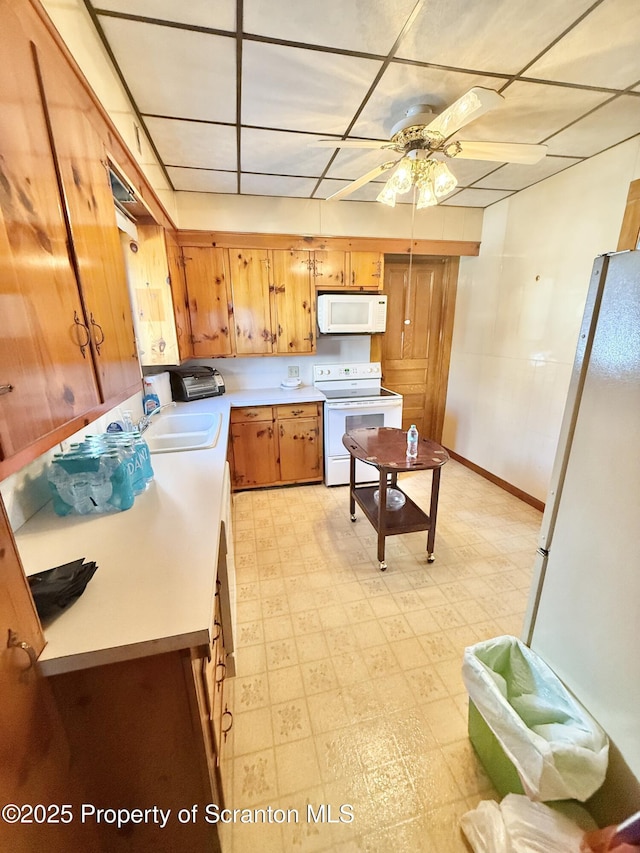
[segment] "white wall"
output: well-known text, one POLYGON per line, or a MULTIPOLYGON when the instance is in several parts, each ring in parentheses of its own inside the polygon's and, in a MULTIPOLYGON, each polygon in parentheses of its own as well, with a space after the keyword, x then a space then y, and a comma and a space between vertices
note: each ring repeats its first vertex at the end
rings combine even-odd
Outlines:
POLYGON ((485 210, 480 257, 461 259, 443 443, 467 459, 541 500, 545 500, 594 256, 616 249, 630 182, 640 175, 640 141, 637 137, 495 205, 485 210))

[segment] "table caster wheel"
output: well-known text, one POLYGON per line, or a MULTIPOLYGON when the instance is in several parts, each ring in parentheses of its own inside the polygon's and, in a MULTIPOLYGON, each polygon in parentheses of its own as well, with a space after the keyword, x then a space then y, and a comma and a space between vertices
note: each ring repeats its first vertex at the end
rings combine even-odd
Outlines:
POLYGON ((379 563, 379 567, 380 571, 386 571, 387 567, 387 565, 386 561, 380 561, 379 563))
POLYGON ((427 562, 429 563, 433 563, 435 560, 435 555, 432 553, 431 553, 427 555, 427 562))
POLYGON ((351 514, 350 518, 352 523, 355 523, 357 519, 355 514, 351 514))

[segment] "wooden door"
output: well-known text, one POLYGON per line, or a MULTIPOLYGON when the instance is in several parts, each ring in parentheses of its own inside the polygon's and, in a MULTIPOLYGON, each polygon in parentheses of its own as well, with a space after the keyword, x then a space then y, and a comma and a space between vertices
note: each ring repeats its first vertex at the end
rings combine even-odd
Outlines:
POLYGON ((269 354, 273 352, 275 341, 275 331, 271 316, 271 304, 269 270, 269 254, 268 250, 250 249, 229 249, 230 278, 232 294, 235 330, 236 354, 269 354))
POLYGON ((67 254, 67 232, 62 214, 59 190, 30 45, 27 19, 19 20, 17 4, 1 2, 0 53, 3 65, 0 78, 0 383, 5 392, 0 395, 0 460, 8 457, 98 404, 99 398, 77 282, 67 254))
POLYGON ((231 354, 233 350, 232 305, 230 297, 227 250, 208 247, 185 247, 183 251, 187 285, 194 357, 212 357, 231 354))
POLYGON ((127 269, 140 362, 144 365, 176 365, 180 359, 177 338, 164 229, 156 224, 137 224, 138 239, 134 240, 127 234, 120 232, 120 239, 127 269))
POLYGON ((280 470, 280 477, 283 482, 295 482, 308 481, 321 478, 321 445, 318 418, 300 418, 280 419, 278 423, 280 470))
POLYGON ((273 419, 255 422, 231 423, 231 440, 233 461, 232 470, 232 479, 234 488, 244 488, 252 486, 271 485, 279 481, 279 471, 277 459, 277 444, 273 419))
POLYGON ((375 252, 361 252, 355 251, 350 253, 350 265, 349 286, 365 290, 378 290, 382 289, 384 278, 384 254, 375 252))
POLYGON ((457 259, 435 259, 413 261, 410 281, 408 260, 386 263, 384 292, 388 295, 387 329, 382 337, 381 356, 384 386, 403 394, 403 429, 415 423, 421 436, 440 442, 442 433, 455 302, 455 286, 457 274, 457 259))
POLYGON ((165 231, 165 238, 175 326, 178 348, 179 361, 183 361, 193 356, 188 300, 182 251, 173 232, 165 231))
POLYGON ((315 251, 313 254, 313 275, 315 287, 321 289, 344 288, 347 284, 348 280, 347 259, 347 253, 336 251, 315 251))
POLYGON ((141 375, 136 348, 131 307, 108 169, 107 153, 101 139, 87 117, 91 107, 90 99, 63 58, 51 47, 45 46, 37 51, 41 71, 46 109, 51 124, 54 154, 57 161, 63 188, 64 200, 71 231, 72 252, 83 297, 86 321, 91 333, 91 345, 103 402, 119 399, 140 389, 141 375))
POLYGON ((314 317, 314 295, 312 288, 308 252, 300 251, 272 250, 271 255, 272 314, 276 322, 276 340, 275 351, 280 354, 293 353, 308 353, 315 352, 314 317))

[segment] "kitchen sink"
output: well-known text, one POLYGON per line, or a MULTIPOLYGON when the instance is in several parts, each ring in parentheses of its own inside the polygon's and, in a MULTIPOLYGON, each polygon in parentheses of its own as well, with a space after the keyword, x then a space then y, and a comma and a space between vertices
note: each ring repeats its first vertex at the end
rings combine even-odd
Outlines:
POLYGON ((147 443, 151 453, 174 452, 210 448, 216 446, 219 435, 222 417, 221 413, 178 413, 164 415, 153 421, 143 436, 147 443))

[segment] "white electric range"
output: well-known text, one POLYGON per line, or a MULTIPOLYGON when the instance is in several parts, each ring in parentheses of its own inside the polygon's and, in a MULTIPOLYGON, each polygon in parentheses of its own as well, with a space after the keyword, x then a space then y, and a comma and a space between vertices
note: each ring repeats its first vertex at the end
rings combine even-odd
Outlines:
MULTIPOLYGON (((326 486, 349 484, 350 456, 342 442, 344 433, 357 428, 384 426, 402 428, 402 396, 381 386, 381 363, 316 364, 313 371, 315 388, 324 394, 326 401, 324 405, 324 473, 326 486)), ((356 467, 356 482, 374 482, 378 476, 377 469, 357 460, 356 467)))

